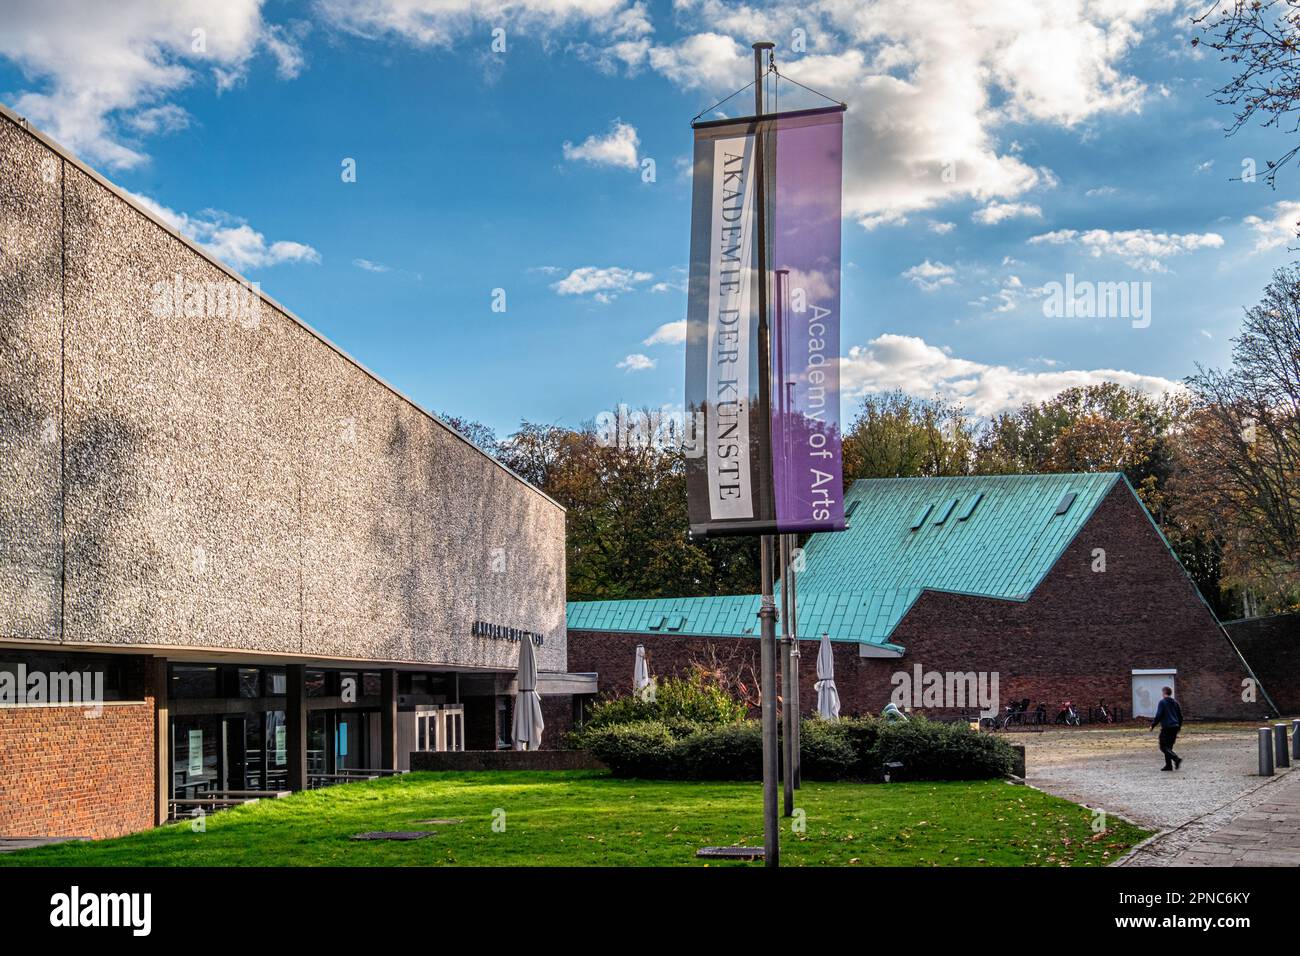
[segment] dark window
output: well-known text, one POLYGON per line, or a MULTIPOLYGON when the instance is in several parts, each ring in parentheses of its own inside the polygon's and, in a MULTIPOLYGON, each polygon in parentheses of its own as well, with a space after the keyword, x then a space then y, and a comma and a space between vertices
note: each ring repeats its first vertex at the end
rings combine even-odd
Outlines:
POLYGON ((194 665, 174 664, 171 668, 171 697, 181 699, 215 698, 219 696, 219 668, 214 665, 194 665))

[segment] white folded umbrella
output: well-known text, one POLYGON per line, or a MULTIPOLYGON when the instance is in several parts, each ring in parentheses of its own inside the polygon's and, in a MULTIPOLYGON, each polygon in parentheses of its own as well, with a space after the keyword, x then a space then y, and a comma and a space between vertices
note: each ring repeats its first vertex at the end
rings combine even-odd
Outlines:
POLYGON ((817 710, 819 717, 829 720, 837 720, 840 712, 840 699, 834 679, 834 663, 832 647, 828 634, 824 633, 821 640, 816 665, 817 680, 814 685, 817 695, 817 710))
POLYGON ((514 745, 516 750, 538 750, 541 746, 544 723, 541 710, 540 696, 537 690, 537 669, 533 644, 531 638, 526 637, 520 641, 520 646, 513 728, 514 745))
POLYGON ((635 654, 634 677, 634 692, 639 696, 643 694, 645 689, 651 682, 646 661, 646 654, 644 645, 637 645, 635 654))

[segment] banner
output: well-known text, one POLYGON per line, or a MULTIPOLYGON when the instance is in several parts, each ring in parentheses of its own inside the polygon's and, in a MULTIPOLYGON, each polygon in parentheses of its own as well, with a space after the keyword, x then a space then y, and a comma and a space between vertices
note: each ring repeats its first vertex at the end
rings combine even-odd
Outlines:
POLYGON ((752 118, 696 123, 688 313, 686 404, 703 429, 687 465, 691 534, 696 536, 844 530, 839 402, 840 246, 843 107, 778 115, 760 122, 752 118))

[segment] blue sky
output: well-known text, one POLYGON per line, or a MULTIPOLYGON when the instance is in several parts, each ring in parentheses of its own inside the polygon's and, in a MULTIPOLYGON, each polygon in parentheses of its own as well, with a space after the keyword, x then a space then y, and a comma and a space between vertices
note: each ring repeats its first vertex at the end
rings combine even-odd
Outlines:
MULTIPOLYGON (((845 416, 861 392, 888 387, 952 398, 985 415, 1075 384, 1112 379, 1160 392, 1202 364, 1224 363, 1243 308, 1256 302, 1273 269, 1289 262, 1300 172, 1283 172, 1278 187, 1235 181, 1249 158, 1261 169, 1289 145, 1278 131, 1250 129, 1225 138, 1229 113, 1210 96, 1224 68, 1189 47, 1188 6, 1166 1, 965 0, 945 7, 894 0, 779 5, 611 0, 376 0, 301 2, 52 3, 8 2, 0 43, 0 99, 123 187, 140 196, 378 374, 429 408, 479 419, 505 435, 522 419, 576 425, 619 402, 656 407, 681 404, 690 181, 685 176, 693 115, 748 81, 750 40, 773 39, 786 73, 847 102, 843 314, 845 416), (1149 326, 1124 318, 1046 317, 1043 289, 1070 274, 1079 282, 1150 282, 1149 326), (493 289, 505 289, 506 312, 492 311, 493 289), (343 160, 356 160, 356 182, 342 180, 343 160), (492 50, 495 29, 504 30, 505 52, 492 50)), ((808 104, 783 86, 782 105, 808 104)))

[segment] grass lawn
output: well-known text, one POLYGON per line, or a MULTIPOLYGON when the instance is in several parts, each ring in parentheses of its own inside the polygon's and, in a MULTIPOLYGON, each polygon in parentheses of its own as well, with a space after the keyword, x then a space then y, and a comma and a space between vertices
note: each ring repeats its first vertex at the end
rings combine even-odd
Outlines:
MULTIPOLYGON (((695 848, 707 845, 762 845, 761 788, 756 784, 620 780, 600 772, 486 772, 478 773, 421 773, 324 789, 222 811, 206 818, 206 832, 194 832, 189 821, 122 838, 88 843, 69 843, 0 855, 0 866, 31 865, 273 865, 523 865, 634 866, 704 865, 694 857, 695 848), (413 842, 353 842, 351 835, 372 830, 434 830, 437 836, 413 842), (421 824, 427 818, 458 819, 454 824, 421 824), (504 811, 504 832, 492 827, 504 811)), ((1107 831, 1094 835, 1090 810, 1027 787, 989 781, 968 783, 824 784, 805 782, 795 802, 806 814, 806 832, 796 833, 783 820, 782 863, 790 865, 1030 865, 1105 865, 1148 834, 1113 818, 1107 831)))

